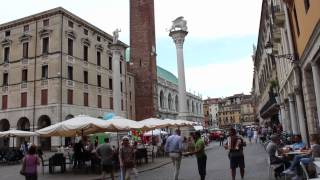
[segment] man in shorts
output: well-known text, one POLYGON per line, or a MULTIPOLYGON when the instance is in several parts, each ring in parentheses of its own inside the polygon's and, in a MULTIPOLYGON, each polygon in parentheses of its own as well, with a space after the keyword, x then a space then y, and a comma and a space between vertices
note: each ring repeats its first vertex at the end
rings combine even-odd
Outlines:
POLYGON ((107 172, 111 174, 111 179, 114 180, 114 174, 113 157, 114 153, 111 146, 109 142, 109 138, 105 138, 104 141, 105 143, 98 146, 96 152, 98 156, 101 160, 102 170, 102 180, 104 180, 107 172))

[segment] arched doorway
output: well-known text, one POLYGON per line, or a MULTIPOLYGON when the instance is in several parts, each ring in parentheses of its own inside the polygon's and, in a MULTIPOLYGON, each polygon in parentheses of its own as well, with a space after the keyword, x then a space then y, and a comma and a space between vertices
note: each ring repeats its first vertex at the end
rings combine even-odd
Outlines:
POLYGON ((160 101, 160 108, 162 108, 163 110, 164 106, 164 94, 162 90, 160 92, 160 97, 159 95, 160 101))
MULTIPOLYGON (((1 119, 0 122, 0 132, 2 131, 6 131, 10 129, 10 124, 8 120, 6 119, 1 119)), ((2 137, 4 138, 0 138, 0 148, 1 146, 0 150, 2 150, 3 147, 5 149, 9 147, 9 138, 7 137, 2 137)))
MULTIPOLYGON (((44 115, 43 115, 39 117, 37 127, 38 125, 38 129, 41 129, 51 125, 51 121, 49 117, 50 116, 44 115)), ((39 145, 41 146, 42 150, 50 150, 51 148, 51 137, 40 137, 39 145)))
MULTIPOLYGON (((30 124, 29 119, 25 117, 21 117, 18 121, 17 125, 17 129, 19 130, 26 131, 30 131, 30 124)), ((30 141, 30 137, 19 137, 21 138, 17 138, 17 144, 18 146, 16 147, 20 147, 21 143, 23 143, 25 141, 30 141)))
POLYGON ((172 97, 170 93, 169 92, 168 99, 168 109, 171 110, 172 110, 172 97))
MULTIPOLYGON (((65 146, 67 146, 71 144, 72 144, 72 138, 70 137, 65 137, 65 146)), ((73 116, 75 115, 68 114, 65 118, 65 120, 67 120, 75 117, 73 116)))

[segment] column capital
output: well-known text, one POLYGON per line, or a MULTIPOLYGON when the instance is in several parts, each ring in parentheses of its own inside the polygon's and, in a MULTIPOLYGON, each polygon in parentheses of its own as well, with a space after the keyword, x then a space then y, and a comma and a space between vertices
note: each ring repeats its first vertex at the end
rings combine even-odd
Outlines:
POLYGON ((183 42, 184 44, 185 36, 189 33, 186 31, 182 30, 178 30, 176 31, 171 31, 169 34, 170 37, 172 37, 174 42, 178 48, 182 48, 183 46, 183 42))
POLYGON ((116 44, 110 44, 109 47, 112 53, 121 54, 122 54, 122 51, 123 53, 126 47, 123 45, 118 43, 116 44))

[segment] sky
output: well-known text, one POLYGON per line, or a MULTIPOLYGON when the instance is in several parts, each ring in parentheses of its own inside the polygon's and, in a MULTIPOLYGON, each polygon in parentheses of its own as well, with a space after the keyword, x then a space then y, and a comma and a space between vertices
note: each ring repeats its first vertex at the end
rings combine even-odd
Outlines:
MULTIPOLYGON (((251 56, 253 51, 251 46, 256 43, 258 35, 260 17, 260 13, 262 0, 155 0, 155 6, 156 41, 157 61, 158 66, 162 67, 177 75, 177 69, 176 50, 172 39, 168 35, 167 29, 171 27, 171 21, 180 16, 184 16, 187 23, 189 33, 186 37, 184 45, 184 55, 186 86, 187 91, 201 95, 203 99, 218 97, 223 97, 230 96, 237 93, 250 93, 252 85, 253 65, 251 56)), ((130 35, 129 30, 129 0, 21 0, 11 0, 0 6, 0 24, 37 13, 60 6, 110 34, 117 28, 122 29, 118 39, 128 44, 130 35)))

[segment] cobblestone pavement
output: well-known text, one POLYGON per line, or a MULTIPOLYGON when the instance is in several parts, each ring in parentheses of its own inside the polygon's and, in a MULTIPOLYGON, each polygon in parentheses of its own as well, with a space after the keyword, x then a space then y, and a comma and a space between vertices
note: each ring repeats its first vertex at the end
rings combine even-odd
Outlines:
MULTIPOLYGON (((244 151, 245 155, 246 171, 244 180, 268 180, 268 171, 266 161, 266 154, 264 149, 261 144, 248 144, 244 151)), ((229 162, 227 157, 227 153, 223 148, 216 145, 215 147, 207 151, 207 157, 208 155, 207 164, 207 174, 206 179, 211 180, 227 180, 231 179, 230 171, 229 166, 229 162)), ((179 180, 196 180, 200 179, 198 172, 197 165, 195 157, 189 157, 183 159, 181 164, 179 180)), ((154 170, 143 173, 139 175, 139 180, 171 180, 173 175, 173 167, 171 163, 167 165, 162 167, 154 170)), ((239 170, 237 170, 237 179, 241 179, 239 174, 239 170)))
MULTIPOLYGON (((261 144, 248 144, 244 151, 245 153, 246 171, 245 180, 268 180, 268 171, 266 161, 266 153, 261 144)), ((212 143, 211 147, 207 151, 208 160, 207 161, 207 180, 227 180, 231 179, 230 175, 229 164, 227 153, 223 148, 218 146, 217 143, 212 143)), ((139 167, 138 170, 143 172, 139 173, 137 180, 172 180, 173 170, 172 165, 167 158, 162 159, 158 158, 154 163, 150 163, 139 167), (161 166, 160 169, 156 167, 161 166)), ((96 180, 101 176, 93 174, 87 174, 83 172, 74 173, 70 172, 62 174, 57 173, 52 175, 47 173, 47 172, 43 175, 40 167, 39 172, 39 180, 63 180, 67 179, 86 180, 96 180)), ((182 161, 179 180, 196 180, 200 179, 198 173, 195 156, 184 158, 182 161)), ((0 180, 19 180, 24 178, 18 173, 21 165, 0 165, 0 180)), ((240 179, 238 169, 237 175, 237 179, 240 179)))

